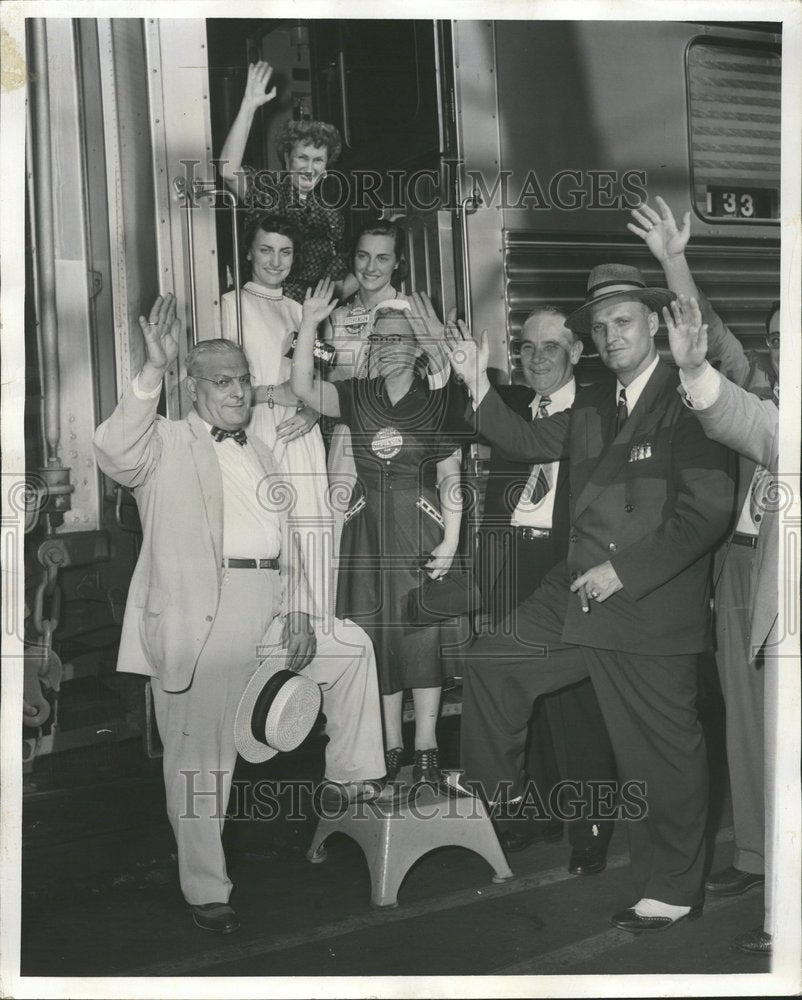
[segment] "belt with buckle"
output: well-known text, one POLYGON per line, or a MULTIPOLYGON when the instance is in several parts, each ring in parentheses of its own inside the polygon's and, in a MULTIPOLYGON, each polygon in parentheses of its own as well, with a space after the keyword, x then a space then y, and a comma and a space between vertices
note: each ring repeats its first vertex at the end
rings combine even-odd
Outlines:
POLYGON ((258 569, 279 570, 279 558, 264 559, 246 558, 223 558, 222 562, 223 568, 234 569, 258 569))
POLYGON ((531 526, 515 526, 516 537, 529 541, 541 540, 548 539, 551 535, 551 529, 542 528, 531 526))
POLYGON ((734 532, 731 539, 733 544, 744 546, 752 548, 756 548, 757 544, 757 536, 738 532, 734 532))

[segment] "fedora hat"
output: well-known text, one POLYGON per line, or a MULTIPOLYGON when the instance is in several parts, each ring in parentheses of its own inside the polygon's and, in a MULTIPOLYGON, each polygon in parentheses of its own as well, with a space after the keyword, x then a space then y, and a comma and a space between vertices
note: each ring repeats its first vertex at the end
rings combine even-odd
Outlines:
POLYGON ((588 279, 585 303, 566 318, 565 325, 573 332, 586 334, 590 332, 590 319, 592 308, 596 304, 614 299, 623 300, 633 300, 642 302, 652 311, 658 312, 676 298, 676 294, 664 288, 651 288, 647 286, 639 269, 631 266, 619 264, 604 264, 593 268, 588 279))
POLYGON ((235 748, 243 758, 252 763, 263 763, 279 753, 291 751, 300 745, 314 726, 321 706, 321 692, 319 686, 310 678, 286 669, 286 650, 280 650, 265 659, 259 666, 248 683, 238 706, 234 723, 235 748))

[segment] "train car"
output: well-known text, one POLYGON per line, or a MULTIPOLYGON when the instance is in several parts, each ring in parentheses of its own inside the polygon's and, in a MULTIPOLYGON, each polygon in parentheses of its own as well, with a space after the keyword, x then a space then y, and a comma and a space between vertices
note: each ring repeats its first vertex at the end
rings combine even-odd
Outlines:
MULTIPOLYGON (((283 121, 320 119, 338 126, 344 152, 322 188, 354 229, 369 214, 402 219, 408 239, 406 291, 426 290, 442 315, 454 307, 474 331, 488 330, 494 381, 520 380, 518 339, 523 320, 539 302, 570 309, 582 303, 589 269, 609 259, 637 265, 651 285, 663 276, 641 241, 626 231, 630 210, 659 194, 679 213, 692 212, 691 269, 714 306, 747 349, 765 352, 765 315, 780 293, 782 24, 776 22, 93 18, 25 19, 27 82, 24 315, 26 476, 16 499, 14 531, 25 560, 25 599, 9 611, 7 630, 24 638, 25 696, 37 709, 23 717, 23 975, 381 975, 768 972, 768 962, 738 955, 725 944, 736 930, 762 919, 755 895, 720 909, 718 922, 668 943, 625 940, 582 923, 584 885, 564 880, 556 853, 527 856, 516 893, 494 885, 482 906, 473 906, 482 871, 458 850, 437 854, 414 870, 396 917, 367 912, 362 855, 342 847, 321 881, 302 858, 310 826, 286 822, 230 824, 239 877, 251 885, 254 916, 263 890, 281 906, 265 917, 275 932, 207 951, 189 928, 164 929, 158 909, 180 920, 171 834, 162 814, 159 743, 148 686, 140 676, 114 672, 123 610, 142 535, 133 497, 98 471, 91 440, 146 357, 138 319, 160 292, 176 293, 184 332, 159 405, 167 419, 186 415, 183 358, 197 341, 222 335, 221 296, 242 282, 241 213, 220 176, 218 157, 241 100, 248 64, 262 58, 273 66, 278 98, 258 112, 245 157, 257 170, 280 170, 274 139, 283 121), (488 922, 479 942, 474 918, 488 922)), ((725 858, 730 839, 721 710, 713 669, 705 670, 703 688, 716 806, 711 817, 711 849, 725 858)), ((240 792, 259 779, 319 774, 321 739, 317 732, 285 762, 265 772, 242 766, 240 792)), ((441 722, 448 764, 458 766, 459 685, 445 693, 441 722)), ((465 455, 464 475, 481 498, 489 452, 476 444, 465 455)), ((577 372, 582 383, 599 379, 602 367, 589 342, 577 372)), ((607 874, 620 884, 624 853, 607 874)), ((669 356, 663 328, 658 347, 669 356)))

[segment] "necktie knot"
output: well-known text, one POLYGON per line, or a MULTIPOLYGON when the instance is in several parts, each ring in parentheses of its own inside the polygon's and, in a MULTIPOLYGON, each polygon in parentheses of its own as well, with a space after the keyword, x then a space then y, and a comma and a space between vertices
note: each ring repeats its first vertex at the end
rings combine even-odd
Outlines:
POLYGON ((551 398, 547 395, 543 395, 538 403, 537 416, 539 418, 548 417, 548 408, 551 403, 551 398))
POLYGON ((241 446, 245 445, 247 440, 247 436, 243 428, 232 431, 226 430, 216 427, 212 427, 210 432, 215 441, 221 442, 228 438, 232 439, 241 446))
POLYGON ((625 387, 619 390, 616 420, 616 435, 621 431, 628 417, 628 407, 625 387))

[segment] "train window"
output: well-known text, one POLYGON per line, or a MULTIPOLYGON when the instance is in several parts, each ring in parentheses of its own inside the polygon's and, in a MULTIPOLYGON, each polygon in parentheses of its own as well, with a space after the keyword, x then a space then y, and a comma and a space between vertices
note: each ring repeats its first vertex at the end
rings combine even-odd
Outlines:
POLYGON ((780 219, 781 59, 776 49, 717 44, 704 41, 689 45, 687 60, 691 172, 694 204, 698 213, 710 221, 762 221, 780 219))

